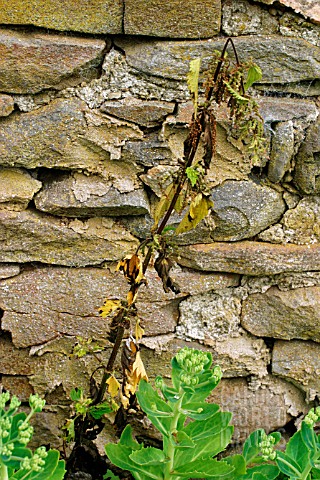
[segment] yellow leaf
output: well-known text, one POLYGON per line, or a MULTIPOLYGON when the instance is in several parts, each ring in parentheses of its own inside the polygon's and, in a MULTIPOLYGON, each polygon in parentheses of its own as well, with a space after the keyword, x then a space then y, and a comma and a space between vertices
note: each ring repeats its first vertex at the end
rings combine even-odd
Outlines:
POLYGON ((115 397, 117 394, 119 390, 120 386, 120 384, 114 376, 112 376, 114 375, 110 376, 106 383, 108 384, 108 393, 112 396, 110 397, 115 397))
POLYGON ((176 185, 172 183, 166 188, 166 189, 164 193, 160 199, 155 210, 154 215, 154 219, 155 223, 154 228, 156 228, 157 227, 159 222, 168 209, 172 201, 176 191, 176 185))
POLYGON ((209 209, 213 206, 213 202, 209 198, 205 196, 200 192, 191 203, 188 211, 176 229, 175 234, 183 233, 191 230, 196 227, 201 220, 207 216, 209 209))
POLYGON ((190 63, 189 71, 187 75, 187 81, 188 87, 193 99, 194 107, 194 116, 198 115, 197 114, 198 100, 198 92, 199 74, 200 70, 201 58, 196 58, 198 59, 191 60, 190 63))
POLYGON ((126 257, 118 263, 117 270, 122 271, 125 277, 130 284, 138 284, 146 280, 143 273, 143 266, 141 258, 136 254, 131 255, 126 257))
POLYGON ((144 334, 144 329, 141 327, 140 322, 140 321, 137 317, 135 328, 135 335, 136 341, 138 341, 142 338, 144 334))
POLYGON ((121 393, 120 395, 122 404, 123 404, 124 408, 128 408, 130 403, 130 397, 135 394, 139 383, 142 378, 148 381, 148 379, 140 354, 138 345, 135 339, 131 335, 126 341, 123 347, 123 350, 121 360, 122 367, 124 371, 124 381, 121 393))
POLYGON ((108 316, 111 313, 119 308, 121 304, 121 301, 119 300, 114 300, 106 299, 103 305, 99 310, 99 315, 104 318, 108 316))

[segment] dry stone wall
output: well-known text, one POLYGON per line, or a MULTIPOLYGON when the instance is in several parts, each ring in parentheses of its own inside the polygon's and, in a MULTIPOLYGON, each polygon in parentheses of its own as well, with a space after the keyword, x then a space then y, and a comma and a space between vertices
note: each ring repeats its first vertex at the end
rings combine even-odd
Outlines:
POLYGON ((59 428, 68 412, 66 397, 74 385, 88 389, 90 375, 98 366, 97 358, 89 355, 78 360, 71 354, 78 337, 93 338, 107 347, 100 358, 107 359, 111 346, 106 340, 109 326, 97 313, 106 296, 120 298, 127 286, 115 266, 124 255, 132 253, 151 228, 154 205, 179 165, 192 107, 185 81, 190 59, 202 56, 203 71, 208 66, 212 52, 222 48, 227 36, 232 36, 241 60, 253 59, 263 70, 263 78, 250 90, 259 103, 269 145, 269 158, 253 167, 242 146, 230 138, 226 111, 221 112, 217 133, 217 153, 209 173, 214 206, 210 217, 202 222, 194 232, 180 235, 176 242, 174 276, 182 291, 178 296, 164 292, 154 271, 148 273, 148 287, 142 287, 136 307, 146 329, 141 350, 150 376, 168 375, 171 356, 184 345, 211 351, 215 362, 222 366, 224 379, 212 398, 234 413, 235 441, 241 442, 252 429, 262 427, 269 431, 292 425, 320 394, 320 8, 316 0, 209 0, 100 0, 79 2, 75 0, 13 0, 0 3, 0 300, 1 313, 0 358, 1 384, 25 400, 34 391, 47 398, 46 416, 39 419, 42 443, 60 446, 59 428))

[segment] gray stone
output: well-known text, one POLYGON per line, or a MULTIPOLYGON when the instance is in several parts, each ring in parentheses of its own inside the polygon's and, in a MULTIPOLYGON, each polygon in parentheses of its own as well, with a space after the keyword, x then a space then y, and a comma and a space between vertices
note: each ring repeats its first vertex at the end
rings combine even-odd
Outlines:
POLYGON ((124 33, 131 35, 142 35, 172 38, 208 38, 219 34, 220 28, 221 4, 220 0, 203 0, 200 2, 196 0, 189 0, 181 4, 180 0, 168 0, 166 3, 161 0, 126 0, 124 20, 124 33))
POLYGON ((256 35, 277 33, 279 28, 277 19, 266 10, 260 8, 260 6, 253 5, 244 0, 226 0, 223 5, 222 30, 226 35, 230 36, 249 35, 256 34, 256 35))
POLYGON ((283 217, 282 221, 284 236, 284 240, 287 242, 299 244, 310 244, 319 243, 320 239, 320 197, 318 196, 304 197, 299 203, 296 208, 288 210, 283 217))
POLYGON ((14 102, 13 97, 4 94, 0 94, 0 117, 4 117, 10 115, 14 109, 14 102))
POLYGON ((169 165, 173 163, 172 154, 166 142, 159 140, 158 135, 153 133, 151 134, 146 134, 142 141, 129 141, 123 146, 121 158, 124 160, 140 164, 146 167, 150 167, 157 166, 161 164, 165 165, 169 165))
MULTIPOLYGON (((316 22, 320 23, 320 10, 318 0, 280 0, 280 4, 291 8, 298 13, 300 13, 306 17, 310 17, 310 19, 316 22)), ((256 1, 261 1, 269 5, 274 3, 277 0, 253 0, 256 1)))
POLYGON ((2 375, 27 376, 33 374, 37 369, 37 360, 29 356, 29 349, 17 348, 12 342, 8 335, 3 333, 0 337, 0 370, 2 375))
POLYGON ((320 171, 320 118, 315 123, 310 126, 307 132, 305 140, 302 144, 296 157, 296 165, 294 173, 294 180, 296 184, 303 193, 310 194, 315 194, 320 192, 320 180, 319 182, 320 171))
POLYGON ((140 178, 145 184, 149 186, 152 190, 158 197, 162 196, 168 186, 173 182, 173 178, 174 174, 178 172, 179 168, 178 166, 159 165, 149 169, 147 173, 140 176, 140 178))
POLYGON ((259 111, 266 123, 283 122, 287 122, 291 120, 304 118, 310 121, 315 121, 318 115, 317 107, 313 101, 297 98, 285 98, 261 97, 257 99, 259 106, 259 111))
POLYGON ((77 0, 30 0, 26 3, 20 0, 10 0, 10 2, 3 5, 0 12, 0 23, 3 24, 31 25, 63 31, 73 31, 90 33, 95 34, 117 34, 122 33, 122 24, 123 4, 121 0, 96 0, 93 2, 89 0, 83 0, 80 7, 77 0))
MULTIPOLYGON (((51 182, 46 184, 40 193, 35 197, 35 205, 39 210, 57 215, 72 217, 138 215, 148 213, 149 209, 149 204, 147 196, 143 189, 135 189, 132 177, 119 177, 118 181, 125 191, 121 192, 113 187, 112 180, 95 175, 89 176, 78 173, 74 173, 60 177, 54 176, 51 182), (126 191, 126 184, 129 191, 126 191)), ((128 173, 130 171, 127 165, 128 173)), ((127 170, 123 167, 123 171, 127 170)))
POLYGON ((272 370, 273 374, 277 375, 293 383, 298 387, 306 392, 308 400, 312 401, 316 395, 320 395, 320 345, 316 343, 295 340, 287 341, 277 340, 274 345, 272 356, 272 370))
POLYGON ((218 386, 213 392, 209 398, 210 401, 219 404, 223 410, 232 412, 232 423, 235 428, 233 439, 235 443, 241 443, 254 431, 259 428, 263 428, 268 433, 277 430, 286 425, 289 421, 302 414, 307 412, 309 408, 304 401, 304 395, 294 386, 272 376, 269 376, 260 382, 259 386, 253 389, 246 379, 223 379, 218 386))
POLYGON ((320 26, 313 23, 307 21, 299 15, 296 15, 289 12, 285 12, 280 18, 280 32, 282 35, 299 37, 304 39, 315 45, 320 46, 320 26))
POLYGON ((74 266, 92 265, 99 264, 105 260, 116 261, 123 257, 127 253, 132 252, 137 246, 137 241, 126 229, 110 218, 97 217, 82 221, 75 219, 62 219, 29 210, 18 212, 0 210, 0 239, 1 243, 0 262, 13 262, 17 263, 32 262, 38 262, 74 266))
POLYGON ((220 186, 215 187, 212 192, 212 199, 214 204, 212 210, 213 217, 216 227, 211 234, 212 239, 218 241, 234 241, 252 237, 280 219, 285 210, 285 204, 280 193, 266 186, 257 184, 252 181, 231 181, 226 181, 220 186))
POLYGON ((292 120, 287 122, 278 122, 273 128, 274 134, 272 138, 272 146, 268 168, 268 177, 271 182, 277 183, 281 181, 286 172, 290 167, 290 163, 294 153, 294 130, 292 120))
MULTIPOLYGON (((263 78, 259 83, 286 83, 299 82, 319 78, 320 62, 316 59, 320 58, 319 48, 301 39, 271 35, 269 36, 259 36, 259 43, 254 36, 235 37, 234 42, 238 52, 241 52, 241 60, 246 61, 251 59, 259 65, 263 73, 263 78)), ((133 42, 131 38, 126 38, 117 39, 116 43, 125 51, 128 64, 133 68, 148 75, 184 81, 189 68, 189 62, 194 58, 202 57, 202 69, 207 70, 212 55, 215 50, 222 50, 226 39, 199 41, 171 41, 141 40, 133 42)), ((233 58, 232 50, 229 58, 233 58)))
POLYGON ((276 287, 272 287, 263 294, 256 294, 250 295, 243 303, 241 317, 241 325, 247 330, 254 335, 287 340, 295 339, 310 340, 320 342, 320 287, 299 288, 287 291, 281 291, 276 287))
POLYGON ((17 168, 0 168, 0 209, 17 210, 21 210, 26 209, 29 203, 37 192, 41 189, 42 183, 34 178, 27 172, 17 168))
POLYGON ((320 250, 318 245, 279 245, 267 243, 248 241, 239 242, 202 244, 187 246, 176 247, 175 254, 178 264, 186 267, 204 271, 221 272, 230 272, 248 275, 272 275, 284 272, 294 272, 315 271, 320 270, 320 250))
POLYGON ((109 160, 120 158, 122 146, 126 140, 142 138, 142 133, 136 126, 115 119, 111 119, 99 112, 94 110, 87 111, 85 103, 77 98, 56 99, 48 105, 25 114, 14 114, 3 120, 0 135, 0 164, 7 166, 20 166, 31 169, 38 167, 69 169, 83 169, 94 173, 101 172, 111 175, 122 174, 121 165, 116 166, 114 162, 109 162, 109 160))
POLYGON ((140 99, 132 97, 127 97, 118 101, 106 101, 101 107, 101 111, 128 121, 136 123, 143 126, 150 127, 155 126, 165 119, 166 116, 173 112, 175 105, 174 103, 154 101, 144 101, 140 99))
POLYGON ((36 93, 44 89, 50 88, 61 89, 67 86, 76 85, 84 81, 88 81, 98 76, 103 57, 103 53, 107 45, 103 40, 79 38, 70 36, 61 37, 57 35, 5 30, 0 30, 0 72, 0 90, 9 93, 36 93))
POLYGON ((4 389, 9 391, 13 394, 17 396, 21 402, 28 402, 30 395, 34 393, 34 391, 27 377, 19 375, 1 375, 1 385, 4 389))

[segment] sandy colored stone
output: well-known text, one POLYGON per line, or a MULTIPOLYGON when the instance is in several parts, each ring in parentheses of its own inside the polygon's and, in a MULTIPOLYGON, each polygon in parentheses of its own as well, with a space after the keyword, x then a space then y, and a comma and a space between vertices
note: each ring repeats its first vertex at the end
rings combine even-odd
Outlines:
POLYGON ((20 375, 15 376, 11 375, 1 375, 1 384, 5 390, 7 390, 18 397, 21 402, 27 402, 29 398, 30 394, 34 393, 33 389, 29 382, 28 378, 20 375))
POLYGON ((11 262, 20 263, 37 261, 44 263, 73 266, 93 265, 101 263, 106 260, 116 261, 123 257, 126 253, 134 251, 137 245, 136 239, 122 226, 110 218, 97 217, 82 221, 75 219, 62 219, 31 210, 19 212, 0 210, 0 239, 1 243, 0 262, 11 262))
POLYGON ((13 97, 4 94, 0 94, 0 117, 4 117, 10 115, 14 109, 14 101, 13 97))
POLYGON ((122 17, 123 5, 121 0, 82 0, 80 5, 77 0, 30 0, 26 3, 20 0, 10 0, 10 2, 5 2, 0 11, 0 24, 6 24, 31 25, 64 31, 73 31, 91 33, 95 34, 99 33, 116 34, 122 33, 122 17))
POLYGON ((300 148, 296 157, 296 164, 294 174, 294 180, 299 189, 306 194, 315 194, 320 193, 320 183, 319 179, 320 171, 319 162, 320 140, 320 119, 319 119, 309 127, 305 139, 300 148))
POLYGON ((6 264, 2 263, 1 265, 0 263, 0 279, 7 278, 18 275, 20 272, 20 265, 10 264, 6 264))
POLYGON ((265 9, 260 8, 260 6, 253 5, 244 0, 226 0, 223 4, 222 30, 227 36, 250 35, 272 34, 278 32, 278 20, 265 9))
POLYGON ((269 187, 250 181, 239 181, 228 180, 213 189, 211 197, 213 201, 212 214, 216 227, 210 235, 213 240, 222 241, 234 241, 252 237, 280 219, 285 210, 285 204, 282 198, 282 194, 269 187))
POLYGON ((199 270, 208 271, 229 272, 250 275, 264 275, 275 274, 285 272, 298 272, 320 270, 320 248, 316 245, 309 245, 305 246, 299 245, 278 245, 259 242, 244 241, 233 243, 222 243, 200 244, 176 248, 176 257, 179 264, 185 266, 199 270))
POLYGON ((286 340, 296 339, 309 340, 320 342, 320 288, 316 286, 307 288, 298 288, 286 291, 281 291, 275 286, 270 288, 263 294, 256 294, 250 295, 243 302, 241 316, 241 325, 252 334, 257 336, 274 338, 286 340))
POLYGON ((95 175, 89 176, 78 173, 74 173, 70 175, 65 175, 58 177, 53 175, 50 182, 46 184, 42 190, 35 198, 35 205, 39 210, 57 215, 72 217, 136 215, 142 215, 148 213, 149 209, 149 203, 147 195, 142 188, 136 189, 135 186, 136 180, 129 176, 130 170, 130 165, 124 165, 123 171, 127 170, 127 177, 118 177, 118 182, 123 188, 123 192, 113 187, 112 180, 95 175))
MULTIPOLYGON (((280 4, 291 8, 298 13, 300 13, 304 16, 309 18, 317 23, 320 23, 320 8, 318 0, 280 0, 280 4)), ((276 0, 253 0, 256 1, 261 1, 269 5, 273 4, 276 0)))
POLYGON ((186 0, 182 2, 179 0, 168 0, 166 3, 161 0, 126 0, 124 20, 124 33, 128 35, 142 35, 172 38, 208 38, 219 34, 220 28, 221 4, 220 0, 202 0, 201 2, 194 0, 186 0))
POLYGON ((309 121, 316 120, 318 115, 317 108, 314 102, 312 101, 299 98, 291 98, 287 97, 283 98, 265 97, 261 97, 257 99, 260 113, 266 123, 279 122, 286 122, 291 120, 305 118, 309 121))
POLYGON ((26 209, 29 203, 37 192, 41 189, 42 183, 33 177, 26 171, 16 168, 0 168, 0 208, 11 210, 21 210, 26 209))
POLYGON ((282 222, 281 220, 284 236, 284 241, 299 244, 312 244, 319 243, 320 239, 320 196, 307 196, 301 200, 296 207, 287 211, 283 217, 282 222))
MULTIPOLYGON (((259 65, 263 73, 263 78, 259 83, 266 84, 275 83, 279 84, 297 82, 319 78, 320 64, 320 52, 319 48, 301 39, 271 35, 265 36, 261 35, 257 43, 255 36, 246 36, 236 37, 234 41, 237 51, 241 53, 241 60, 245 62, 251 59, 259 65)), ((135 69, 148 75, 157 76, 170 79, 185 81, 191 59, 201 57, 203 70, 207 69, 214 50, 222 50, 226 39, 214 39, 198 41, 172 41, 140 40, 133 42, 131 38, 126 38, 117 39, 116 43, 125 51, 128 64, 135 69)), ((233 55, 231 49, 230 59, 233 55)))
POLYGON ((147 127, 151 127, 161 123, 167 115, 173 112, 175 105, 174 103, 163 103, 165 102, 143 100, 132 97, 127 97, 118 101, 106 101, 101 107, 101 111, 108 114, 147 127))
POLYGON ((17 348, 10 339, 8 335, 2 333, 0 337, 0 371, 2 375, 27 376, 32 374, 36 371, 37 367, 37 360, 29 356, 29 349, 23 348, 17 348))
POLYGON ((320 391, 320 344, 312 342, 305 342, 297 340, 287 341, 277 340, 274 345, 272 355, 272 373, 294 383, 299 388, 305 391, 309 400, 313 400, 315 395, 319 395, 320 391))
POLYGON ((212 272, 210 273, 195 271, 187 268, 183 268, 176 266, 170 270, 170 274, 174 280, 179 286, 182 292, 185 292, 194 295, 201 294, 212 290, 221 289, 229 287, 235 287, 239 285, 240 279, 239 275, 212 272))
POLYGON ((0 56, 1 60, 0 90, 10 93, 36 93, 47 88, 61 89, 67 86, 75 85, 84 81, 88 81, 98 76, 98 72, 106 45, 104 41, 96 39, 90 39, 68 36, 63 37, 58 35, 26 32, 20 32, 12 30, 0 30, 0 56))
POLYGON ((242 442, 254 431, 259 428, 263 428, 268 433, 279 429, 284 426, 295 417, 308 411, 309 407, 304 402, 304 395, 295 387, 280 379, 269 376, 254 388, 249 384, 246 379, 222 379, 222 381, 209 397, 211 402, 218 403, 223 411, 231 411, 233 415, 231 423, 235 426, 233 439, 234 443, 242 442))

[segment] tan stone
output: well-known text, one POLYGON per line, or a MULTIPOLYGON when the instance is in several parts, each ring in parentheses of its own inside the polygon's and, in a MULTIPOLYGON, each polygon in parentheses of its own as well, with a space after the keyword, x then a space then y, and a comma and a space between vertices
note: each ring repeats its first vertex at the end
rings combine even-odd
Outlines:
POLYGON ((4 375, 15 375, 25 376, 33 374, 37 369, 37 360, 29 356, 29 350, 15 347, 8 335, 3 335, 3 333, 0 337, 0 373, 4 375))
POLYGON ((84 81, 88 81, 98 76, 98 69, 102 61, 103 53, 106 46, 103 40, 79 38, 68 36, 62 37, 57 35, 34 33, 28 33, 6 30, 0 30, 0 90, 10 93, 36 93, 47 88, 61 89, 67 86, 75 85, 84 81))
POLYGON ((291 419, 308 411, 308 407, 304 402, 304 395, 295 387, 282 380, 270 376, 265 379, 256 387, 249 384, 246 379, 222 379, 222 381, 209 397, 211 402, 218 403, 224 411, 229 411, 233 414, 231 422, 235 427, 233 439, 234 443, 241 443, 247 438, 250 433, 259 428, 265 429, 267 433, 277 430, 286 425, 291 419))
POLYGON ((1 380, 1 384, 4 389, 8 390, 19 398, 19 400, 23 402, 27 402, 29 398, 30 394, 34 393, 32 386, 31 386, 27 377, 20 376, 6 375, 2 375, 1 380))
POLYGON ((80 5, 77 0, 28 0, 27 3, 20 0, 11 0, 1 5, 0 14, 0 23, 3 24, 33 25, 46 28, 64 31, 74 31, 90 33, 98 33, 117 34, 122 33, 122 16, 123 4, 121 0, 82 0, 80 5))
MULTIPOLYGON (((308 17, 318 23, 320 23, 320 8, 318 0, 280 0, 280 4, 291 8, 297 12, 300 13, 306 17, 308 17)), ((276 0, 253 0, 256 1, 261 1, 267 4, 273 4, 276 0)))
POLYGON ((273 374, 277 375, 293 383, 298 387, 306 392, 309 400, 313 400, 315 396, 320 394, 320 345, 313 342, 305 342, 296 340, 286 341, 279 340, 275 342, 272 353, 272 370, 273 374))
POLYGON ((166 3, 161 0, 126 0, 124 20, 124 33, 134 35, 138 34, 151 36, 173 38, 207 38, 219 34, 220 28, 221 4, 220 0, 202 0, 201 2, 193 0, 185 0, 182 4, 180 0, 168 0, 166 3))
POLYGON ((4 208, 10 210, 22 210, 27 208, 28 204, 33 198, 36 193, 41 189, 42 183, 31 176, 28 172, 15 168, 10 169, 8 168, 0 168, 0 208, 4 208))
POLYGON ((286 291, 281 291, 276 287, 271 287, 263 294, 255 294, 251 295, 242 303, 241 323, 243 327, 253 334, 258 336, 290 340, 295 339, 311 340, 320 342, 320 287, 315 286, 307 288, 298 288, 286 291))
POLYGON ((226 243, 219 242, 207 244, 200 244, 176 248, 175 253, 177 261, 180 265, 205 271, 228 272, 250 275, 266 275, 287 272, 298 272, 320 270, 320 249, 318 245, 280 245, 249 241, 242 241, 244 242, 226 243))
POLYGON ((20 272, 20 265, 10 264, 0 264, 0 279, 7 278, 18 275, 20 272))
POLYGON ((14 109, 14 101, 12 97, 8 95, 2 94, 0 94, 0 117, 4 117, 10 115, 14 109))
POLYGON ((116 261, 129 252, 134 251, 138 242, 125 228, 109 217, 97 217, 82 221, 76 219, 72 220, 62 219, 31 210, 19 212, 0 210, 0 239, 1 243, 0 262, 13 262, 20 263, 36 261, 44 263, 74 266, 101 264, 105 260, 116 261))

